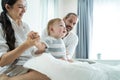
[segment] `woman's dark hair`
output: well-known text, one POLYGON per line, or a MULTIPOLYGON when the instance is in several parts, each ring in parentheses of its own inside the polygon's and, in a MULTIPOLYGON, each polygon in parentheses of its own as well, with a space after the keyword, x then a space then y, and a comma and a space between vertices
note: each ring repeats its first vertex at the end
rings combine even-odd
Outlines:
POLYGON ((2 13, 1 11, 0 20, 1 25, 2 23, 2 27, 4 34, 4 36, 7 42, 5 43, 9 46, 9 50, 7 51, 10 51, 14 49, 15 47, 15 42, 16 38, 15 40, 15 35, 14 31, 12 27, 12 25, 7 15, 6 16, 7 11, 5 7, 6 3, 7 4, 12 7, 16 2, 18 0, 2 0, 1 3, 3 11, 2 13))

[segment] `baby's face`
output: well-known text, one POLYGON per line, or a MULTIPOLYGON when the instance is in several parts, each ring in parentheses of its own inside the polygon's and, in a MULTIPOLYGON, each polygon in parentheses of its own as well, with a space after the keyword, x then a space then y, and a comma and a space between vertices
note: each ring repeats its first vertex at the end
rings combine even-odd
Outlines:
POLYGON ((56 38, 61 38, 65 36, 67 32, 66 33, 66 29, 65 24, 63 20, 59 21, 56 21, 53 25, 53 31, 56 38))

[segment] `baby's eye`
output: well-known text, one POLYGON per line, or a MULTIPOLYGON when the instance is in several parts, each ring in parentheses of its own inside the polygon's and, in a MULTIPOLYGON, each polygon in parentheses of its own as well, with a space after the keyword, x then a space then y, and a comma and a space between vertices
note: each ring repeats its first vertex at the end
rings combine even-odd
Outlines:
POLYGON ((58 25, 61 27, 63 27, 63 25, 58 25))

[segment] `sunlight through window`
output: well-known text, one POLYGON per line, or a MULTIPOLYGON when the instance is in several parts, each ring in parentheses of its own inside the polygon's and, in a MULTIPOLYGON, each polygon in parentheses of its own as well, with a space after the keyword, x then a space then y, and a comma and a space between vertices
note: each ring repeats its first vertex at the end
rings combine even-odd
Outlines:
POLYGON ((95 0, 94 4, 93 15, 93 35, 92 44, 90 56, 90 59, 105 59, 103 60, 108 59, 120 59, 120 55, 119 57, 120 51, 120 1, 118 0, 95 0))

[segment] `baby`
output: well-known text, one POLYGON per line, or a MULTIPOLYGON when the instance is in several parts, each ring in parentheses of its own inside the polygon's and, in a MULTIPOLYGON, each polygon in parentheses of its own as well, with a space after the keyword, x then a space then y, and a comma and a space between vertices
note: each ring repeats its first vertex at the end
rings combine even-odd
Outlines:
POLYGON ((47 28, 47 32, 48 36, 45 38, 44 38, 43 42, 39 41, 35 43, 37 44, 35 44, 39 51, 36 53, 35 52, 36 56, 38 54, 40 54, 44 52, 49 53, 55 57, 55 58, 60 59, 67 60, 66 51, 65 45, 62 39, 66 34, 66 29, 65 24, 63 20, 59 18, 53 18, 55 19, 51 19, 48 23, 47 28))

